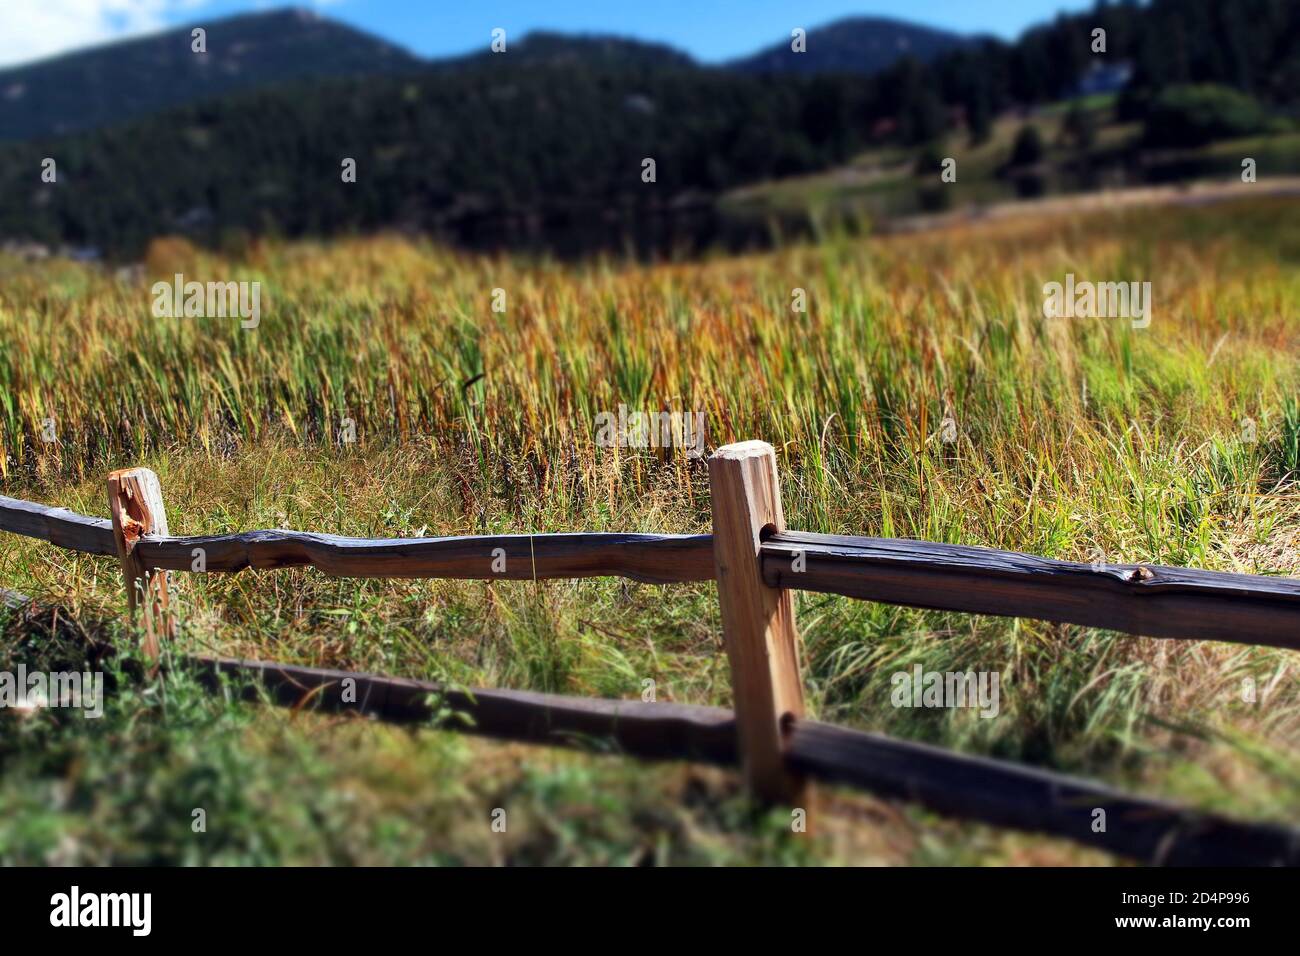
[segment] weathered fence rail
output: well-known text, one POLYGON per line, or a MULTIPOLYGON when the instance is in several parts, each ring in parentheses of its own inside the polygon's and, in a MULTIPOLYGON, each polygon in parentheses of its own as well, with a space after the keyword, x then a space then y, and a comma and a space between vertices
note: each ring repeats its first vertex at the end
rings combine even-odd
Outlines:
MULTIPOLYGON (((791 722, 785 760, 809 778, 851 785, 890 797, 915 802, 941 813, 996 825, 1050 834, 1148 862, 1170 865, 1247 865, 1300 863, 1300 834, 1277 825, 1240 822, 1122 793, 1086 780, 799 718, 791 722), (1103 832, 1079 825, 1104 809, 1108 825, 1103 832)), ((283 706, 295 706, 307 696, 324 712, 360 712, 394 723, 427 725, 442 706, 471 719, 447 724, 458 731, 492 738, 588 748, 602 743, 620 753, 646 759, 686 759, 726 766, 739 760, 734 712, 722 708, 622 700, 603 700, 520 691, 449 689, 434 683, 296 666, 218 658, 197 658, 201 676, 215 689, 226 676, 251 699, 261 690, 283 706), (348 678, 354 680, 355 703, 345 701, 342 691, 348 678)))
POLYGON ((0 530, 43 540, 69 550, 98 555, 116 556, 117 552, 111 520, 83 516, 63 508, 50 507, 0 495, 0 530))
MULTIPOLYGON (((1224 641, 1300 649, 1300 580, 1139 564, 1091 564, 1070 562, 986 548, 905 540, 785 532, 764 537, 761 550, 764 581, 771 587, 815 591, 913 607, 1039 619, 1121 631, 1138 636, 1224 641), (798 554, 806 561, 804 572, 790 570, 798 554)), ((276 529, 210 536, 148 536, 136 544, 142 560, 158 570, 192 571, 195 549, 203 549, 208 573, 310 566, 334 576, 362 578, 434 578, 484 580, 533 580, 613 576, 660 584, 715 580, 712 535, 590 533, 366 539, 276 529), (506 559, 503 572, 490 569, 498 548, 506 559)), ((85 553, 116 556, 111 522, 0 495, 0 528, 85 553)))
POLYGON ((1122 793, 1070 776, 816 722, 805 717, 791 589, 800 589, 925 608, 1044 619, 1155 637, 1219 640, 1300 649, 1300 580, 1152 566, 1081 564, 983 548, 787 531, 784 524, 773 449, 750 441, 720 448, 709 461, 715 527, 713 535, 551 534, 367 540, 282 530, 190 537, 169 535, 156 476, 144 468, 114 472, 109 481, 111 521, 0 496, 0 528, 85 553, 118 557, 124 570, 132 613, 144 619, 144 654, 154 661, 176 625, 167 603, 167 572, 221 572, 308 565, 335 576, 515 580, 620 576, 653 584, 717 581, 736 710, 634 701, 588 699, 519 691, 444 687, 427 682, 274 663, 203 657, 187 658, 204 684, 217 689, 232 680, 244 695, 292 706, 358 712, 391 722, 427 724, 446 707, 472 717, 447 728, 504 739, 559 745, 602 746, 645 759, 687 759, 741 767, 757 796, 794 805, 807 800, 814 779, 852 785, 964 819, 1054 835, 1154 864, 1300 864, 1300 830, 1276 823, 1239 821, 1122 793), (1097 810, 1105 811, 1106 827, 1094 829, 1097 810))
POLYGON ((1149 565, 1076 563, 984 548, 913 541, 786 532, 770 536, 762 544, 764 579, 773 588, 793 588, 916 607, 1038 619, 1120 631, 1138 636, 1222 641, 1300 649, 1300 580, 1149 565), (807 568, 801 572, 791 571, 793 560, 800 554, 807 568))

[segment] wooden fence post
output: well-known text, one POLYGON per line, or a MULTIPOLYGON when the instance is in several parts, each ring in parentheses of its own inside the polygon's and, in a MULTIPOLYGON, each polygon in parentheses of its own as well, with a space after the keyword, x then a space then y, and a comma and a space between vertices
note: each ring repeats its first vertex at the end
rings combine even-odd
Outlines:
POLYGON ((806 798, 804 781, 785 770, 784 755, 787 720, 804 715, 804 699, 799 667, 793 600, 790 591, 768 587, 762 577, 760 551, 763 532, 785 530, 774 448, 763 441, 750 441, 720 447, 710 459, 709 468, 714 537, 714 556, 725 643, 729 659, 740 749, 747 783, 759 799, 795 806, 806 798))
POLYGON ((144 638, 142 651, 151 666, 156 667, 160 659, 161 640, 174 637, 177 623, 168 608, 168 577, 166 571, 146 567, 135 553, 135 545, 144 534, 169 535, 159 480, 155 473, 145 467, 113 471, 108 478, 107 485, 114 537, 125 579, 132 622, 143 616, 144 638))

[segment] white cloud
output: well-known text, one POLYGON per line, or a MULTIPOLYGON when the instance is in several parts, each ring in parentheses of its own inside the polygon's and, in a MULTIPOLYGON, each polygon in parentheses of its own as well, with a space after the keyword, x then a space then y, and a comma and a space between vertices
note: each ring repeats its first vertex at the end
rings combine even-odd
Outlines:
POLYGON ((206 0, 0 0, 0 66, 29 61, 120 37, 165 28, 169 23, 168 15, 195 9, 205 4, 206 0))

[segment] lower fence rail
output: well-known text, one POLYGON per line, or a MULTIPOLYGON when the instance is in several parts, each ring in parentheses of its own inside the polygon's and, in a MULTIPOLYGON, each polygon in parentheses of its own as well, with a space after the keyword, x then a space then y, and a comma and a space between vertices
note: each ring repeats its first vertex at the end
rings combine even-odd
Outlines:
MULTIPOLYGON (((1300 831, 1278 824, 1240 821, 1127 794, 1075 777, 805 719, 795 719, 790 725, 785 757, 792 772, 816 780, 845 785, 918 804, 945 815, 1018 830, 1055 836, 1145 863, 1159 865, 1300 865, 1300 831)), ((734 713, 728 709, 667 703, 584 698, 522 691, 455 688, 429 682, 283 664, 212 657, 190 658, 201 681, 214 690, 228 685, 248 698, 331 713, 355 713, 394 723, 430 725, 447 708, 457 716, 439 722, 438 727, 492 738, 611 752, 646 759, 685 759, 731 767, 739 761, 734 713)))

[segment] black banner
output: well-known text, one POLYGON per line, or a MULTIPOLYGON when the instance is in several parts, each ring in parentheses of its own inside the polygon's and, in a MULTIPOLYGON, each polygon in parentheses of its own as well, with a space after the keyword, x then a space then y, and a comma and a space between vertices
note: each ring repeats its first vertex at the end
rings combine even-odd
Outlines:
POLYGON ((1284 932, 1294 925, 1295 874, 1284 870, 1024 869, 898 869, 583 870, 263 869, 0 870, 8 942, 40 935, 94 937, 132 944, 150 939, 209 945, 277 940, 332 946, 433 937, 448 931, 472 932, 495 943, 516 938, 538 943, 561 932, 568 939, 601 937, 663 944, 716 927, 720 938, 845 930, 857 934, 936 934, 936 941, 1011 940, 1028 932, 1040 941, 1130 937, 1184 939, 1196 935, 1228 943, 1284 932))

